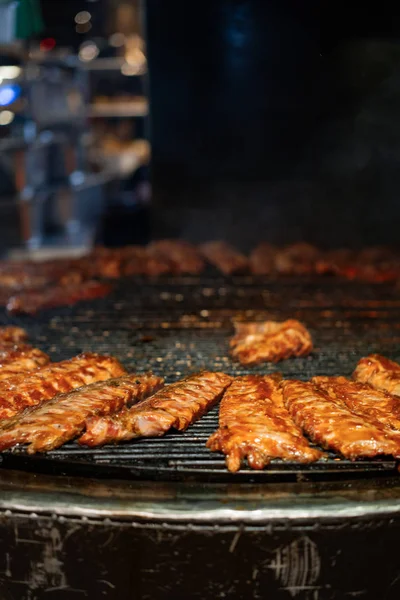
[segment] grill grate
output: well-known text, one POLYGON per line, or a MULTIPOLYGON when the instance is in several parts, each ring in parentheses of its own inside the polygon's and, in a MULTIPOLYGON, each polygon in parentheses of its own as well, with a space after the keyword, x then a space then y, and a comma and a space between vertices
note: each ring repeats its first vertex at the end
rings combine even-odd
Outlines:
MULTIPOLYGON (((270 373, 278 369, 287 377, 304 379, 321 374, 350 374, 359 358, 371 352, 378 351, 394 359, 400 359, 400 299, 396 286, 356 284, 332 279, 271 281, 246 277, 218 279, 183 278, 165 279, 152 284, 138 280, 121 283, 109 298, 42 313, 37 319, 0 317, 3 324, 14 323, 27 328, 33 340, 55 360, 62 360, 81 351, 94 351, 114 354, 131 370, 142 372, 151 369, 171 382, 188 373, 205 368, 225 371, 233 375, 250 373, 270 373), (267 318, 285 319, 289 317, 298 318, 309 326, 315 342, 315 352, 309 357, 285 361, 278 365, 262 365, 250 370, 232 362, 227 353, 227 339, 231 332, 233 318, 261 320, 267 318)), ((184 433, 170 433, 163 438, 145 439, 99 449, 85 449, 72 442, 44 456, 29 456, 21 449, 1 454, 3 468, 18 468, 44 472, 154 480, 233 481, 248 481, 252 482, 289 480, 348 479, 394 475, 396 471, 396 462, 390 459, 346 461, 328 453, 324 460, 312 465, 301 465, 275 460, 263 471, 256 472, 245 467, 235 475, 227 473, 223 456, 210 452, 204 444, 217 425, 219 412, 216 408, 184 433)))

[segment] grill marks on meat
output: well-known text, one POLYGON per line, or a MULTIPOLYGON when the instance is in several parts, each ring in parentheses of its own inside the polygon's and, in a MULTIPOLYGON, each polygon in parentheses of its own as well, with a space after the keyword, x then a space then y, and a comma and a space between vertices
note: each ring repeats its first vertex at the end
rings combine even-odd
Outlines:
POLYGON ((395 432, 389 432, 387 428, 372 420, 368 420, 349 410, 340 397, 335 394, 330 395, 313 383, 297 381, 283 381, 282 386, 284 403, 294 421, 316 444, 339 453, 349 459, 364 457, 374 457, 380 455, 391 455, 400 459, 400 435, 395 432))
POLYGON ((228 275, 239 273, 246 272, 249 266, 249 262, 247 258, 228 244, 222 241, 212 241, 202 244, 200 247, 200 251, 207 260, 209 262, 218 268, 223 274, 228 275))
POLYGON ((0 380, 8 379, 11 377, 23 372, 33 371, 48 364, 50 361, 50 357, 37 348, 33 348, 28 345, 16 345, 10 348, 3 347, 0 341, 0 380))
POLYGON ((278 458, 304 463, 316 461, 322 456, 321 452, 310 447, 299 427, 295 425, 283 404, 282 393, 280 386, 281 376, 262 376, 249 375, 236 378, 226 392, 221 402, 219 420, 220 427, 208 440, 207 447, 214 451, 222 451, 227 457, 226 461, 228 469, 232 472, 239 471, 242 460, 246 457, 250 467, 254 469, 262 469, 269 463, 271 459, 278 458))
POLYGON ((32 373, 16 375, 0 383, 0 419, 8 419, 28 407, 37 405, 44 401, 49 400, 58 394, 68 392, 73 389, 96 382, 124 375, 125 371, 117 360, 111 357, 88 353, 59 363, 54 363, 37 370, 32 373))
POLYGON ((140 375, 133 374, 123 377, 95 383, 58 396, 34 408, 28 409, 21 414, 7 421, 0 429, 0 451, 7 449, 18 444, 29 444, 28 453, 48 451, 58 447, 82 433, 88 418, 96 416, 103 416, 115 413, 127 405, 131 405, 142 400, 160 389, 163 385, 163 379, 150 374, 140 375))
POLYGON ((12 342, 17 343, 26 341, 28 338, 28 334, 24 329, 17 327, 11 326, 6 327, 0 327, 0 345, 4 342, 12 342))
POLYGON ((288 320, 284 322, 267 321, 263 322, 235 323, 236 335, 230 340, 231 353, 234 358, 244 365, 250 365, 265 362, 275 362, 295 356, 307 356, 313 349, 312 339, 308 331, 299 321, 293 320, 288 320))
POLYGON ((397 363, 377 354, 373 354, 360 360, 353 374, 353 378, 358 381, 369 384, 378 390, 382 390, 400 397, 400 365, 397 363))
POLYGON ((320 376, 312 379, 312 382, 329 394, 333 398, 339 397, 347 407, 353 412, 363 417, 369 421, 375 421, 386 427, 400 431, 400 399, 385 392, 374 389, 370 385, 348 380, 344 377, 326 377, 320 376))
POLYGON ((10 298, 7 304, 7 311, 11 314, 35 314, 39 311, 48 308, 71 305, 81 301, 101 298, 109 294, 113 287, 108 284, 94 281, 81 282, 83 283, 66 286, 62 286, 58 285, 41 290, 23 292, 10 298))
POLYGON ((79 440, 80 444, 92 447, 140 437, 156 437, 165 434, 169 429, 174 428, 183 431, 202 416, 220 399, 226 388, 230 385, 232 378, 226 374, 215 372, 203 372, 188 377, 178 382, 167 386, 153 396, 142 402, 129 410, 122 411, 113 417, 88 419, 86 432, 79 440))

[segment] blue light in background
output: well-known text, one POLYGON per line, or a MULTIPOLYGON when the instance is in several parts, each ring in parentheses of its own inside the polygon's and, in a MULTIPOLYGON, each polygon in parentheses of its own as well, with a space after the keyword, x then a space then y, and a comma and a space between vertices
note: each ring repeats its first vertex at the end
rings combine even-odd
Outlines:
POLYGON ((19 98, 21 94, 21 87, 17 85, 12 85, 9 84, 0 86, 0 107, 9 106, 19 98))

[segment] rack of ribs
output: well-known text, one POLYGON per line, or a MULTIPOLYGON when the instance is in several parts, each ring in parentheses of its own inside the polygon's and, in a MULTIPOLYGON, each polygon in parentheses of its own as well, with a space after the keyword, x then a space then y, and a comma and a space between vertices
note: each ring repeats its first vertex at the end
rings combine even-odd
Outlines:
POLYGON ((243 459, 247 457, 248 465, 254 469, 261 469, 269 463, 271 459, 278 458, 304 463, 309 463, 317 460, 323 455, 320 451, 310 447, 301 430, 293 421, 283 404, 282 392, 280 388, 281 375, 264 376, 246 375, 235 379, 226 392, 221 402, 219 418, 219 428, 208 440, 207 447, 214 451, 222 451, 226 456, 227 467, 232 473, 239 470, 243 459))
POLYGON ((373 354, 363 358, 359 361, 353 374, 353 379, 360 382, 367 383, 377 389, 385 391, 400 397, 400 365, 397 363, 377 354, 373 354))
POLYGON ((332 377, 319 376, 313 378, 311 381, 334 398, 339 397, 351 411, 369 420, 373 419, 385 427, 400 431, 400 398, 383 391, 377 390, 367 384, 359 382, 351 381, 342 376, 332 377))
POLYGON ((6 308, 10 314, 35 314, 41 310, 47 309, 60 306, 66 306, 74 304, 80 301, 91 300, 104 297, 109 294, 112 289, 111 284, 89 280, 78 284, 74 284, 66 286, 58 285, 52 286, 42 290, 27 290, 11 297, 8 302, 6 308))
POLYGON ((33 372, 16 375, 0 382, 0 420, 9 418, 22 411, 29 406, 34 406, 44 401, 49 400, 60 393, 67 392, 73 389, 96 382, 124 375, 126 372, 117 360, 111 357, 97 355, 97 354, 88 353, 57 363, 52 363, 33 372))
POLYGON ((265 362, 275 362, 295 356, 306 356, 312 351, 313 347, 311 336, 307 329, 298 321, 290 319, 284 322, 267 321, 263 322, 235 323, 235 335, 230 341, 231 355, 243 365, 250 365, 265 362))
POLYGON ((166 259, 170 262, 173 272, 177 274, 199 274, 205 269, 205 263, 199 251, 193 246, 187 242, 182 240, 170 240, 166 239, 153 242, 147 248, 148 253, 166 259))
POLYGON ((372 419, 366 419, 351 411, 337 395, 331 396, 313 383, 291 380, 282 382, 284 404, 296 424, 317 444, 326 449, 332 450, 349 459, 354 459, 364 457, 374 457, 380 455, 390 455, 400 459, 400 434, 394 431, 390 432, 387 428, 372 419))
POLYGON ((210 263, 219 269, 223 273, 226 275, 231 275, 237 273, 242 273, 247 271, 249 266, 249 262, 247 258, 227 243, 222 241, 212 241, 202 244, 199 248, 200 252, 206 259, 210 263))
POLYGON ((92 447, 140 437, 155 437, 163 435, 172 427, 182 432, 202 416, 220 399, 232 380, 230 376, 216 372, 203 372, 189 376, 182 380, 166 386, 154 395, 128 410, 124 410, 115 416, 89 419, 86 425, 86 431, 78 441, 80 444, 92 447))
POLYGON ((5 422, 0 428, 0 452, 18 444, 29 444, 28 453, 42 452, 54 449, 81 434, 88 418, 96 416, 102 417, 120 411, 124 406, 133 405, 159 390, 163 385, 163 379, 150 374, 140 375, 134 374, 95 383, 56 396, 52 399, 37 406, 26 410, 21 414, 5 422))

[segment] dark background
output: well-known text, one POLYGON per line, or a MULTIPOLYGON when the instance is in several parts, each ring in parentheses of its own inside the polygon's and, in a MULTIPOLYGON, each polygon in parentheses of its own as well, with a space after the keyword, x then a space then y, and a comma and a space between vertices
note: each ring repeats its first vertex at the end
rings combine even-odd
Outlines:
POLYGON ((388 3, 373 4, 370 9, 358 2, 303 2, 283 0, 209 0, 190 6, 183 0, 147 0, 147 30, 150 79, 153 168, 154 224, 157 235, 180 235, 198 241, 212 237, 223 237, 246 248, 263 238, 280 243, 303 239, 326 246, 397 243, 400 220, 400 8, 388 3))

